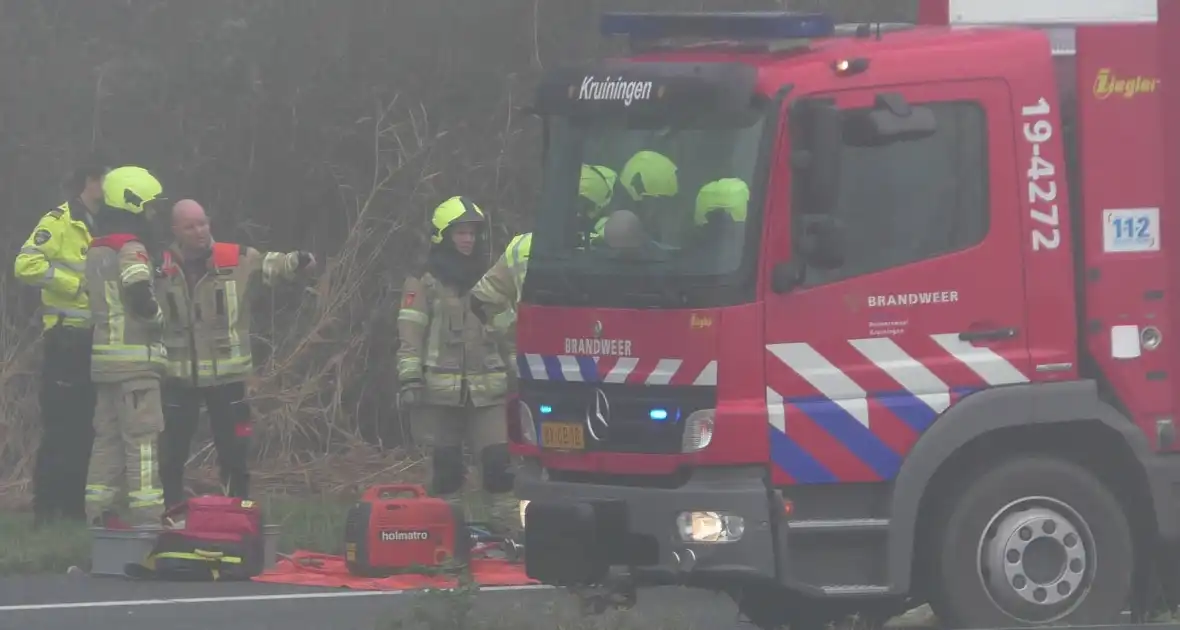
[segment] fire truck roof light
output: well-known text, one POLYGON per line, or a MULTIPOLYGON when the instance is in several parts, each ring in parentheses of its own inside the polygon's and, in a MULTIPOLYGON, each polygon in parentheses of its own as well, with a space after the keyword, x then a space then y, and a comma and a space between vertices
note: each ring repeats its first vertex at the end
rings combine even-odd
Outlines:
POLYGON ((675 37, 706 37, 733 40, 767 40, 812 39, 832 36, 835 32, 835 23, 830 16, 820 13, 764 11, 760 12, 696 12, 688 13, 666 12, 641 13, 631 12, 614 12, 602 14, 600 29, 603 35, 624 35, 639 39, 659 39, 675 37))

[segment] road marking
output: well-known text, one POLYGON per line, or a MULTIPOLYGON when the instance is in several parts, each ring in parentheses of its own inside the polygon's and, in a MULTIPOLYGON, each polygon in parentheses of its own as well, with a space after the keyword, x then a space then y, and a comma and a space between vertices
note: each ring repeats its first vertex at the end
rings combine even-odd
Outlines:
MULTIPOLYGON (((185 604, 273 601, 340 598, 355 597, 404 595, 424 592, 426 589, 416 590, 374 591, 341 591, 239 596, 163 599, 107 601, 70 602, 29 605, 16 605, 0 606, 0 612, 12 612, 25 611, 147 606, 185 604)), ((517 586, 497 586, 481 587, 479 591, 488 592, 547 590, 554 588, 546 585, 521 585, 517 586)))

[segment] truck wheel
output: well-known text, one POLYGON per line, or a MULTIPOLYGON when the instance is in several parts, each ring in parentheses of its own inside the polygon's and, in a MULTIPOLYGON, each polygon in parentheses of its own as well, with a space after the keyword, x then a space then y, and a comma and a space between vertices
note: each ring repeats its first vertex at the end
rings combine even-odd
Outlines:
POLYGON ((943 525, 936 547, 934 608, 948 627, 996 628, 1051 623, 1064 623, 1080 625, 1116 623, 1128 599, 1132 581, 1134 550, 1132 534, 1121 504, 1096 477, 1078 465, 1049 457, 1019 457, 986 469, 959 495, 943 525))

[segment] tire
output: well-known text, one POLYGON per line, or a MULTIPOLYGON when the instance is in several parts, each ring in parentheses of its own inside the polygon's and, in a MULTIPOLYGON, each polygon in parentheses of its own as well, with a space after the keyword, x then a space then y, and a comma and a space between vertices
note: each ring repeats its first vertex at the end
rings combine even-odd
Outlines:
POLYGON ((1052 624, 1084 625, 1117 623, 1130 594, 1135 555, 1133 536, 1122 505, 1094 475, 1078 465, 1048 456, 1041 458, 1021 456, 979 470, 947 512, 935 544, 933 608, 947 628, 995 628, 1052 624), (1013 584, 1023 587, 1023 596, 1013 584))

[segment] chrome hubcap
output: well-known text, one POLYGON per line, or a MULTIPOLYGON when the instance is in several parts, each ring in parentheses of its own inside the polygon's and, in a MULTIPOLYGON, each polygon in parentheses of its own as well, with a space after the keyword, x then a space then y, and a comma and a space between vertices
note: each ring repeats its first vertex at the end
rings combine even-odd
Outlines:
POLYGON ((1043 497, 1030 497, 1009 504, 992 518, 980 539, 978 547, 979 576, 993 602, 1015 620, 1032 623, 1052 621, 1068 614, 1084 599, 1092 581, 1096 562, 1092 535, 1086 523, 1073 509, 1057 500, 1043 497))

